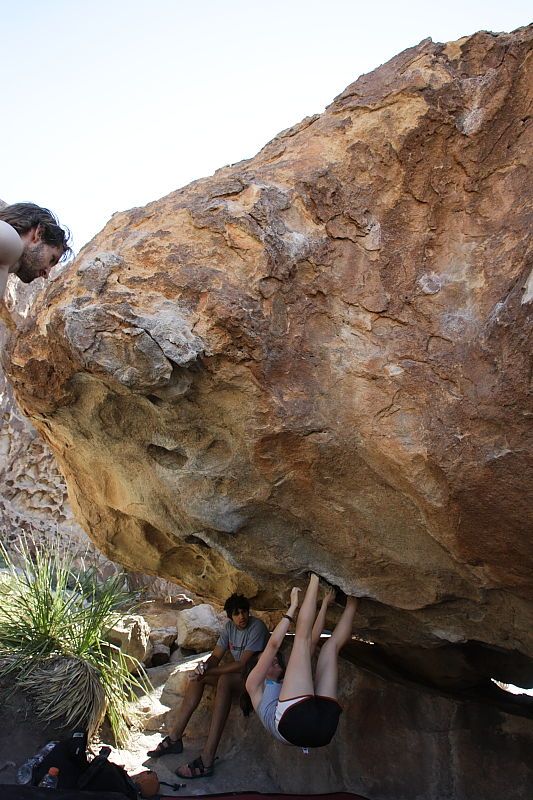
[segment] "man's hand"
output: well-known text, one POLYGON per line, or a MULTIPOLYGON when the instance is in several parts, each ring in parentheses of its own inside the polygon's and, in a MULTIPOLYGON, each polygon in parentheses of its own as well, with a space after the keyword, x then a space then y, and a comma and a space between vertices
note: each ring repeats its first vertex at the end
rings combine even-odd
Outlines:
POLYGON ((22 254, 24 249, 23 243, 17 231, 9 224, 0 219, 0 298, 3 298, 5 291, 10 270, 14 269, 22 254))
POLYGON ((198 682, 202 680, 205 676, 206 670, 205 662, 200 662, 195 668, 194 670, 189 673, 189 680, 198 682))

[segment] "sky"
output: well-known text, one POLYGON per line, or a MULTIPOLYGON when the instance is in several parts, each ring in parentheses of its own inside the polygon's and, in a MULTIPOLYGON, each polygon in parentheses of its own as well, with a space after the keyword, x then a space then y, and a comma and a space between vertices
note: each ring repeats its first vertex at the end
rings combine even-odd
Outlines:
POLYGON ((444 43, 481 30, 510 31, 531 22, 531 4, 521 0, 447 0, 443 3, 340 0, 45 0, 0 0, 0 28, 2 32, 2 77, 0 127, 0 198, 8 202, 31 201, 52 209, 71 230, 77 251, 103 227, 114 212, 141 206, 223 166, 251 157, 280 131, 315 113, 320 113, 349 83, 427 36, 444 43))

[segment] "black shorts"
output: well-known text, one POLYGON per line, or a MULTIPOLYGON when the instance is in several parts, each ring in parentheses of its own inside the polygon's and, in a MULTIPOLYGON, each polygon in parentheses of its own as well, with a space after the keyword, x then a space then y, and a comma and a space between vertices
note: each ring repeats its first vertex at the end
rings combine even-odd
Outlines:
POLYGON ((328 745, 331 741, 336 731, 342 710, 338 702, 331 698, 314 695, 306 697, 288 708, 283 714, 278 725, 278 731, 289 743, 301 747, 320 747, 328 745))

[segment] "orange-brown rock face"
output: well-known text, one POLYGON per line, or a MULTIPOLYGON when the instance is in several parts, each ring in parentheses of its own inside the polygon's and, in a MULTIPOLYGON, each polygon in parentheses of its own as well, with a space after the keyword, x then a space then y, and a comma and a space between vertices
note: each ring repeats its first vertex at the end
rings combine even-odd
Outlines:
POLYGON ((444 46, 426 41, 349 86, 325 112, 281 133, 252 160, 228 167, 145 207, 116 215, 35 305, 33 315, 6 350, 5 361, 19 402, 51 446, 66 477, 76 516, 107 555, 135 569, 171 578, 205 596, 222 598, 236 588, 254 597, 257 607, 277 607, 292 582, 311 568, 349 592, 365 597, 357 624, 373 641, 428 646, 472 640, 533 656, 531 466, 527 458, 532 413, 526 395, 528 376, 527 318, 533 298, 533 285, 527 260, 528 220, 527 59, 532 29, 509 34, 479 34, 444 46))

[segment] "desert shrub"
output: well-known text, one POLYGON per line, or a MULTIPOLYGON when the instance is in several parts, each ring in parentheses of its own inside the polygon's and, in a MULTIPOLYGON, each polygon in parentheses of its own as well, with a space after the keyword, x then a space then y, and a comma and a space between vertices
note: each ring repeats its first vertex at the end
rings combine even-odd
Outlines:
POLYGON ((31 696, 36 714, 45 721, 58 720, 71 727, 85 727, 92 735, 107 714, 116 742, 122 745, 127 739, 132 721, 129 706, 136 696, 136 689, 146 692, 149 687, 142 665, 136 661, 136 676, 130 672, 132 657, 126 659, 118 647, 106 640, 106 633, 123 614, 132 612, 137 596, 125 590, 124 575, 115 575, 105 580, 99 580, 96 571, 90 568, 81 574, 74 566, 68 547, 58 544, 45 548, 24 537, 13 554, 0 544, 0 551, 7 568, 0 582, 0 676, 11 678, 14 686, 24 689, 31 696))

